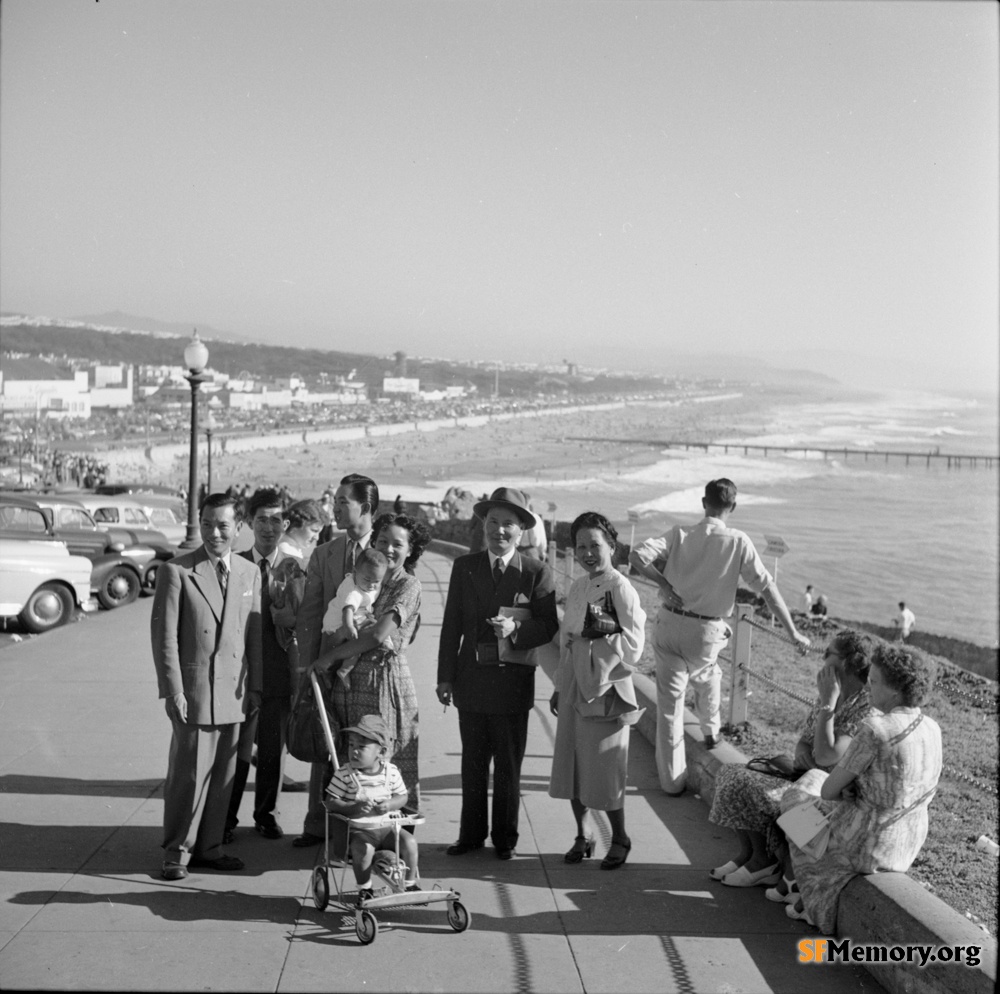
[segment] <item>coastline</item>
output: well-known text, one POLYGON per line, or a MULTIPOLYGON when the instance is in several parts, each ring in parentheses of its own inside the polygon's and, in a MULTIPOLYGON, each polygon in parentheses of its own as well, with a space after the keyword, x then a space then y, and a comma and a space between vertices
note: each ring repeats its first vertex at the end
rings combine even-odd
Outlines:
MULTIPOLYGON (((550 522, 568 522, 583 510, 597 507, 615 522, 625 543, 631 538, 630 511, 638 508, 641 520, 635 526, 636 542, 660 530, 664 521, 685 520, 698 508, 701 481, 715 475, 729 475, 730 463, 683 453, 665 453, 651 445, 569 440, 572 436, 692 440, 750 438, 765 433, 774 421, 773 413, 834 400, 832 393, 747 390, 736 396, 720 387, 720 393, 665 401, 642 400, 504 415, 416 423, 363 425, 336 433, 321 431, 239 441, 241 452, 224 451, 225 441, 213 446, 213 487, 284 484, 296 496, 316 496, 348 472, 364 472, 377 481, 387 504, 398 496, 410 504, 435 504, 455 485, 477 496, 503 483, 531 492, 538 512, 550 522)), ((782 492, 802 474, 816 471, 791 460, 774 459, 732 466, 732 477, 740 481, 745 520, 775 498, 755 494, 782 492)), ((941 655, 980 658, 986 652, 996 661, 996 646, 989 641, 920 632, 948 647, 941 655)), ((186 478, 186 446, 172 464, 153 465, 143 457, 144 472, 176 485, 186 478)), ((845 604, 842 613, 855 617, 871 616, 845 604)), ((794 575, 782 562, 783 588, 794 575)), ((857 403, 870 402, 875 395, 858 391, 857 403)), ((121 467, 114 475, 126 479, 130 474, 121 467)), ((787 600, 794 586, 784 590, 787 600)))

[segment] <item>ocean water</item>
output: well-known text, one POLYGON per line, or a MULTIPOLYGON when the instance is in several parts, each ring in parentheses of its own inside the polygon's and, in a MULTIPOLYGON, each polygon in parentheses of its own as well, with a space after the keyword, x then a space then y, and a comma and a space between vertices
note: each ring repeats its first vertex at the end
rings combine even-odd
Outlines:
MULTIPOLYGON (((781 536, 790 549, 780 560, 764 557, 790 607, 800 607, 805 584, 826 595, 832 616, 890 624, 904 599, 923 630, 991 646, 998 645, 998 468, 945 468, 944 462, 913 460, 908 468, 902 458, 809 456, 747 455, 735 446, 729 453, 668 450, 653 464, 631 471, 596 465, 583 469, 577 479, 547 483, 534 478, 503 481, 530 490, 537 510, 555 502, 559 519, 568 520, 585 509, 602 510, 617 524, 623 542, 633 537, 628 511, 638 512, 635 542, 702 516, 700 501, 706 480, 725 475, 735 481, 741 494, 730 524, 747 532, 763 554, 766 534, 781 536)), ((898 392, 862 401, 777 405, 768 413, 766 431, 753 437, 719 436, 711 440, 880 450, 998 455, 997 399, 898 392)), ((493 480, 454 480, 478 493, 494 485, 493 480)))

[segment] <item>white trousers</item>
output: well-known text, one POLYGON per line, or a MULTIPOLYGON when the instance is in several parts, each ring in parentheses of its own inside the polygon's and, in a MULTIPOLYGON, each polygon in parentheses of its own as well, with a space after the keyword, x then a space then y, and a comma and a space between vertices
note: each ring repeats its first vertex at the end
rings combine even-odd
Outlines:
POLYGON ((684 708, 685 694, 689 681, 694 691, 695 709, 703 734, 716 736, 720 733, 721 670, 716 661, 719 653, 731 637, 731 629, 723 620, 705 621, 678 615, 661 608, 657 617, 654 641, 654 653, 656 661, 657 711, 656 763, 661 787, 664 791, 679 792, 686 786, 686 757, 684 741, 684 708))

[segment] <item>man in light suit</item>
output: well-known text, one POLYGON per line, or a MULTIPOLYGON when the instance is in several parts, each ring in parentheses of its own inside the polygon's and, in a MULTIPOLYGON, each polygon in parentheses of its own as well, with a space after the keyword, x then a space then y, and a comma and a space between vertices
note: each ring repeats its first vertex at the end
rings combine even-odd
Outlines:
MULTIPOLYGON (((296 620, 296 629, 299 648, 299 679, 307 679, 306 671, 325 649, 322 627, 323 614, 346 575, 352 571, 357 555, 371 544, 373 520, 378 511, 380 499, 378 487, 370 478, 357 474, 350 474, 342 479, 334 495, 334 522, 345 533, 315 548, 309 562, 305 589, 296 620)), ((323 794, 332 775, 332 766, 328 763, 313 763, 310 776, 308 809, 304 821, 302 834, 292 841, 295 847, 308 847, 324 842, 325 822, 323 794)))
POLYGON ((516 854, 520 797, 520 772, 527 740, 528 717, 534 702, 534 666, 524 662, 507 662, 499 657, 508 647, 521 653, 549 642, 558 630, 553 576, 547 564, 516 551, 523 532, 537 521, 522 491, 501 487, 474 506, 474 514, 483 519, 487 550, 456 558, 450 579, 439 645, 437 697, 447 707, 453 700, 458 710, 462 752, 462 807, 458 840, 445 851, 452 856, 482 848, 488 833, 499 859, 508 860, 516 854), (493 765, 492 829, 487 805, 491 761, 493 765), (519 617, 501 616, 501 608, 512 608, 519 617))
POLYGON ((247 713, 259 706, 261 688, 260 573, 252 563, 230 553, 238 528, 234 496, 212 493, 203 504, 199 521, 203 546, 163 564, 158 574, 151 623, 152 647, 160 694, 173 728, 164 793, 164 879, 179 880, 188 876, 188 866, 227 871, 244 869, 242 861, 221 852, 225 822, 234 777, 239 731, 247 713))

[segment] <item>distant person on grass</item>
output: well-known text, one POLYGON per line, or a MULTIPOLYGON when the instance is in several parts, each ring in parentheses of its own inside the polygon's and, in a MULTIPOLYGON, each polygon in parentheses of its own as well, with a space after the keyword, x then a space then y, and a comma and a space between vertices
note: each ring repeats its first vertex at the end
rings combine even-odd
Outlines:
POLYGON ((661 787, 670 796, 679 796, 686 789, 686 761, 684 741, 684 696, 689 681, 695 690, 695 708, 708 749, 716 747, 720 733, 721 670, 715 660, 733 632, 723 619, 732 616, 739 579, 763 597, 790 637, 803 651, 811 643, 797 630, 782 596, 747 534, 729 527, 727 520, 736 507, 737 487, 731 480, 720 478, 707 483, 702 503, 706 515, 694 526, 675 526, 659 538, 649 539, 630 554, 629 562, 640 574, 660 585, 661 598, 654 638, 658 706, 656 760, 661 787))
POLYGON ((898 602, 899 613, 894 620, 894 624, 897 629, 897 639, 901 641, 907 640, 915 624, 916 619, 914 614, 906 605, 904 601, 898 602))

